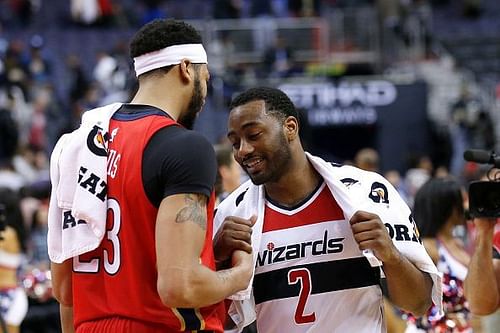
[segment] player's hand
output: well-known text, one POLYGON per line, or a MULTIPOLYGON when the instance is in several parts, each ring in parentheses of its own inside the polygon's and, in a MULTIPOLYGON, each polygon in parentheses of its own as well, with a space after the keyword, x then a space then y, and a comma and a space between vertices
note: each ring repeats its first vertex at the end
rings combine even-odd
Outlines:
POLYGON ((400 256, 399 252, 394 245, 385 226, 380 219, 378 215, 362 211, 357 211, 350 220, 351 227, 355 240, 358 244, 360 250, 372 250, 375 256, 384 263, 398 260, 400 256))
POLYGON ((484 234, 493 234, 493 232, 495 225, 499 219, 494 218, 478 217, 479 218, 474 218, 474 220, 473 221, 477 231, 477 233, 484 234))
POLYGON ((252 253, 251 241, 252 227, 256 221, 256 216, 254 215, 248 219, 232 216, 226 217, 222 226, 217 232, 214 238, 214 252, 216 261, 221 262, 228 260, 233 252, 236 250, 240 250, 248 253, 252 253))
POLYGON ((254 264, 253 259, 253 254, 240 250, 236 250, 232 253, 231 260, 232 268, 238 270, 239 274, 238 275, 238 280, 239 290, 246 289, 249 284, 251 277, 252 277, 254 264))

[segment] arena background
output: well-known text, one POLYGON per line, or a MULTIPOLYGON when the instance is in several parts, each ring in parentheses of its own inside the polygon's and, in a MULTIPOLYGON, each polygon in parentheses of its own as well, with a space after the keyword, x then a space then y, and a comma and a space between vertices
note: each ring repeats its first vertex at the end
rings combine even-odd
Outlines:
MULTIPOLYGON (((465 163, 462 158, 463 150, 471 148, 500 151, 500 1, 494 0, 181 0, 71 0, 2 0, 0 4, 0 186, 10 186, 40 199, 48 180, 47 158, 60 135, 77 127, 81 113, 88 109, 115 101, 128 101, 135 88, 135 78, 128 55, 128 39, 142 24, 160 16, 187 20, 201 32, 208 54, 212 78, 207 103, 195 127, 214 144, 224 141, 229 101, 233 95, 249 87, 260 85, 279 87, 288 93, 300 110, 304 143, 308 150, 335 162, 350 162, 360 148, 371 147, 379 152, 381 173, 396 169, 404 180, 423 157, 429 157, 433 170, 443 167, 465 184, 478 175, 476 167, 465 163), (11 174, 11 161, 16 168, 17 174, 11 174)), ((32 306, 30 316, 37 316, 32 306)), ((37 333, 43 325, 37 324, 37 333)))
MULTIPOLYGON (((128 38, 141 24, 156 17, 171 17, 188 20, 202 32, 208 52, 212 77, 210 98, 197 126, 214 144, 224 136, 227 103, 233 94, 253 85, 269 85, 284 88, 304 111, 310 150, 339 161, 352 158, 357 150, 368 145, 380 151, 383 170, 396 169, 404 173, 410 153, 430 155, 437 165, 450 166, 454 153, 462 155, 452 147, 494 149, 499 140, 486 137, 483 121, 498 124, 496 92, 500 68, 499 5, 497 1, 340 1, 94 1, 17 0, 1 2, 2 45, 0 50, 3 60, 2 91, 8 90, 11 85, 22 86, 26 103, 36 103, 40 91, 54 89, 53 99, 59 109, 57 114, 43 114, 49 123, 44 144, 48 153, 60 132, 76 126, 78 114, 90 107, 117 100, 124 101, 134 88, 134 78, 128 57, 128 38), (282 49, 283 69, 276 69, 273 59, 278 44, 282 49), (21 79, 12 74, 12 58, 16 56, 23 74, 21 79), (47 67, 36 69, 36 53, 47 67), (464 133, 456 134, 455 125, 462 127, 464 133), (456 111, 463 103, 466 111, 456 111)), ((461 166, 453 166, 455 172, 459 172, 461 166)))

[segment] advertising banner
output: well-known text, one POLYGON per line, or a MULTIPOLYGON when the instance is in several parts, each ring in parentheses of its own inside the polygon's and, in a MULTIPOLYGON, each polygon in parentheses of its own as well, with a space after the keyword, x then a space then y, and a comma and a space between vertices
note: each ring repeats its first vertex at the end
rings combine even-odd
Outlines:
POLYGON ((420 81, 403 84, 381 79, 367 79, 360 81, 352 81, 297 83, 288 83, 277 86, 289 96, 302 113, 302 134, 306 148, 331 160, 341 162, 352 159, 357 151, 365 147, 375 148, 381 155, 381 171, 395 169, 402 172, 406 169, 408 158, 413 154, 426 154, 429 150, 429 127, 427 115, 427 85, 420 81))

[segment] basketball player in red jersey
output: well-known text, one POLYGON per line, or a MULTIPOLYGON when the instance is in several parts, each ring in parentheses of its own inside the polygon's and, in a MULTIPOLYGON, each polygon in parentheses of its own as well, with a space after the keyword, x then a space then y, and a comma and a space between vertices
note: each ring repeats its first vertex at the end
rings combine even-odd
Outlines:
POLYGON ((136 332, 146 333, 191 332, 222 332, 221 301, 229 295, 246 287, 250 278, 252 265, 251 255, 240 251, 235 251, 228 269, 216 271, 211 238, 214 197, 213 190, 216 173, 216 159, 212 146, 202 135, 190 130, 204 103, 209 77, 206 54, 201 43, 201 37, 193 27, 183 22, 171 20, 156 20, 142 27, 131 40, 130 49, 139 83, 138 91, 130 103, 122 105, 113 115, 109 124, 107 182, 107 226, 104 238, 97 249, 52 266, 54 293, 60 303, 64 332, 90 333, 107 332, 113 333, 136 332))
POLYGON ((466 277, 464 286, 467 299, 472 313, 479 315, 486 315, 496 312, 500 307, 500 231, 499 227, 500 223, 500 219, 490 218, 475 218, 474 222, 476 229, 475 249, 469 265, 468 273, 466 277))
POLYGON ((286 94, 275 88, 251 88, 233 99, 228 122, 228 139, 232 143, 234 157, 251 178, 219 204, 214 224, 218 231, 214 237, 216 252, 230 259, 230 253, 218 249, 221 244, 245 244, 251 233, 256 261, 252 287, 254 304, 250 299, 245 310, 232 317, 239 331, 256 317, 258 333, 285 332, 289 333, 310 332, 333 332, 380 333, 386 331, 382 308, 381 272, 379 267, 373 267, 362 251, 370 250, 382 265, 389 297, 394 304, 417 315, 424 314, 433 301, 441 303, 439 274, 418 237, 409 209, 388 181, 378 174, 349 166, 333 165, 304 152, 300 140, 297 110, 286 94), (343 208, 331 188, 335 187, 359 198, 362 205, 371 211, 398 211, 398 218, 382 222, 381 217, 363 210, 354 210, 350 218, 346 217, 347 200, 343 204, 343 208), (262 224, 259 219, 253 226, 240 217, 250 211, 262 212, 262 224), (240 319, 247 314, 250 320, 240 319), (261 231, 260 239, 255 236, 261 231))

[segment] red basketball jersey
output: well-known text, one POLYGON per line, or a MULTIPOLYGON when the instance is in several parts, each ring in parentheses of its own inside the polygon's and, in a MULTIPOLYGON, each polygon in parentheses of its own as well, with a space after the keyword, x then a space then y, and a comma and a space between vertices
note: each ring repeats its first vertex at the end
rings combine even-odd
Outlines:
MULTIPOLYGON (((156 112, 115 116, 111 121, 109 129, 111 136, 109 146, 107 175, 108 187, 108 200, 107 231, 100 246, 95 250, 75 258, 73 268, 74 323, 77 329, 83 322, 87 328, 90 321, 99 326, 100 319, 107 319, 111 324, 113 318, 121 318, 142 323, 141 332, 168 332, 206 330, 222 332, 219 304, 199 309, 183 309, 167 308, 161 301, 157 291, 157 279, 155 241, 155 223, 158 209, 152 204, 146 195, 142 181, 142 160, 143 152, 148 142, 155 132, 166 126, 176 125, 175 121, 156 112)), ((211 269, 215 269, 211 238, 214 196, 209 201, 207 228, 205 242, 201 257, 202 263, 211 269)), ((119 332, 121 328, 116 328, 112 331, 119 332)))

